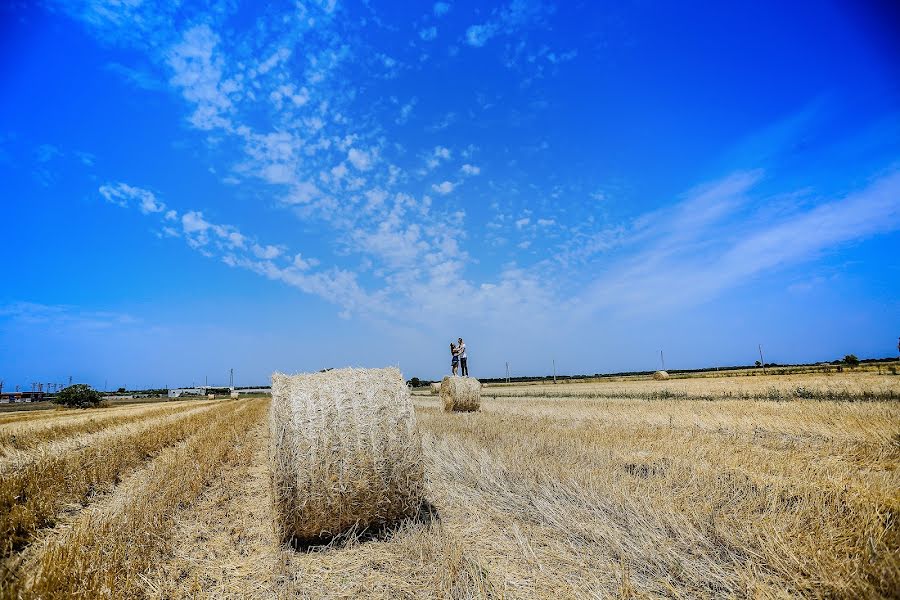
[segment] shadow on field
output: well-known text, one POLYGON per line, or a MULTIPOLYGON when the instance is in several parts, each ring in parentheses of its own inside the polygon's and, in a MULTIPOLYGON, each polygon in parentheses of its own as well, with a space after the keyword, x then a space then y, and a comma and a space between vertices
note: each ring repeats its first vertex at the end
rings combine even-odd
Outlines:
POLYGON ((441 518, 439 512, 435 506, 426 499, 420 505, 416 513, 412 515, 390 523, 361 529, 354 528, 336 536, 311 539, 292 539, 289 545, 295 550, 299 552, 309 553, 351 548, 359 544, 370 542, 389 541, 396 533, 413 528, 422 528, 429 529, 436 524, 440 524, 441 518))

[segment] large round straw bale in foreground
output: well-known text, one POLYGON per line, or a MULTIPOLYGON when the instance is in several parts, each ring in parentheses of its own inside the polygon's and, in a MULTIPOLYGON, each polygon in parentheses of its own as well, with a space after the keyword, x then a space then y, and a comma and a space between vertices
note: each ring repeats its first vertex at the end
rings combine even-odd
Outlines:
POLYGON ((440 385, 440 396, 444 406, 444 411, 477 411, 480 407, 480 400, 481 384, 477 379, 469 377, 452 377, 448 376, 444 377, 440 385))
POLYGON ((654 380, 668 380, 669 378, 669 374, 665 371, 656 371, 652 376, 654 380))
POLYGON ((348 369, 290 376, 276 373, 272 377, 272 400, 270 413, 272 478, 276 528, 281 540, 308 543, 326 540, 340 534, 386 524, 415 513, 423 500, 424 476, 421 445, 410 395, 398 369, 348 369))

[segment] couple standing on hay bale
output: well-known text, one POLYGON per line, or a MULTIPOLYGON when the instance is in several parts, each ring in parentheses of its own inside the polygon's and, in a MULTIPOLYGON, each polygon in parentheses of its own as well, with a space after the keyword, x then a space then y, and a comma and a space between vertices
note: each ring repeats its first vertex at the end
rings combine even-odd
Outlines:
POLYGON ((458 346, 452 342, 450 344, 450 349, 452 357, 451 367, 453 376, 461 375, 468 378, 467 358, 466 345, 461 336, 458 340, 458 346), (461 372, 457 371, 461 368, 461 372))

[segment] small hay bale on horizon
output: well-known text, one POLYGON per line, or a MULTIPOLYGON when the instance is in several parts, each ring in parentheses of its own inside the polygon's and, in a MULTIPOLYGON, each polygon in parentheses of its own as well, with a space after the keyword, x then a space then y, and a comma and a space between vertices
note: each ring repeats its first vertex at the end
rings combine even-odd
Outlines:
POLYGON ((669 374, 665 371, 661 371, 663 370, 654 372, 652 378, 655 380, 668 380, 669 378, 669 374))
POLYGON ((478 411, 480 408, 480 397, 482 384, 475 378, 467 377, 445 376, 440 385, 440 396, 446 412, 461 411, 478 411))
POLYGON ((441 384, 440 382, 432 382, 430 385, 430 389, 432 393, 433 394, 438 395, 440 394, 441 384))
POLYGON ((347 369, 291 376, 278 373, 272 375, 272 400, 270 412, 272 483, 276 530, 281 542, 321 543, 340 535, 388 524, 417 513, 424 496, 424 468, 421 445, 410 394, 398 369, 347 369))

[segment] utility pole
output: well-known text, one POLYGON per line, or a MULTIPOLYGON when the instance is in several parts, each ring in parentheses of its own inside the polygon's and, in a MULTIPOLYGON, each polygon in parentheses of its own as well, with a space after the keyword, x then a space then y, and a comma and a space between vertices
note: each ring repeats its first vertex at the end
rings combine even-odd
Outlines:
POLYGON ((555 357, 552 362, 553 362, 553 379, 555 385, 557 383, 557 379, 555 361, 555 357))
POLYGON ((208 388, 208 375, 206 375, 205 378, 205 387, 208 388))
POLYGON ((72 384, 72 379, 73 379, 71 375, 68 378, 68 385, 71 386, 72 384))
POLYGON ((233 377, 233 373, 234 369, 232 367, 230 370, 230 380, 229 386, 231 391, 235 390, 234 389, 233 377))
POLYGON ((758 346, 761 364, 763 368, 764 372, 764 374, 766 374, 766 370, 765 363, 761 346, 761 344, 758 345, 758 346))
POLYGON ((507 360, 506 365, 506 382, 509 383, 510 381, 509 368, 509 364, 507 360))
POLYGON ((662 350, 660 350, 660 356, 661 360, 662 370, 665 371, 664 355, 662 350))

